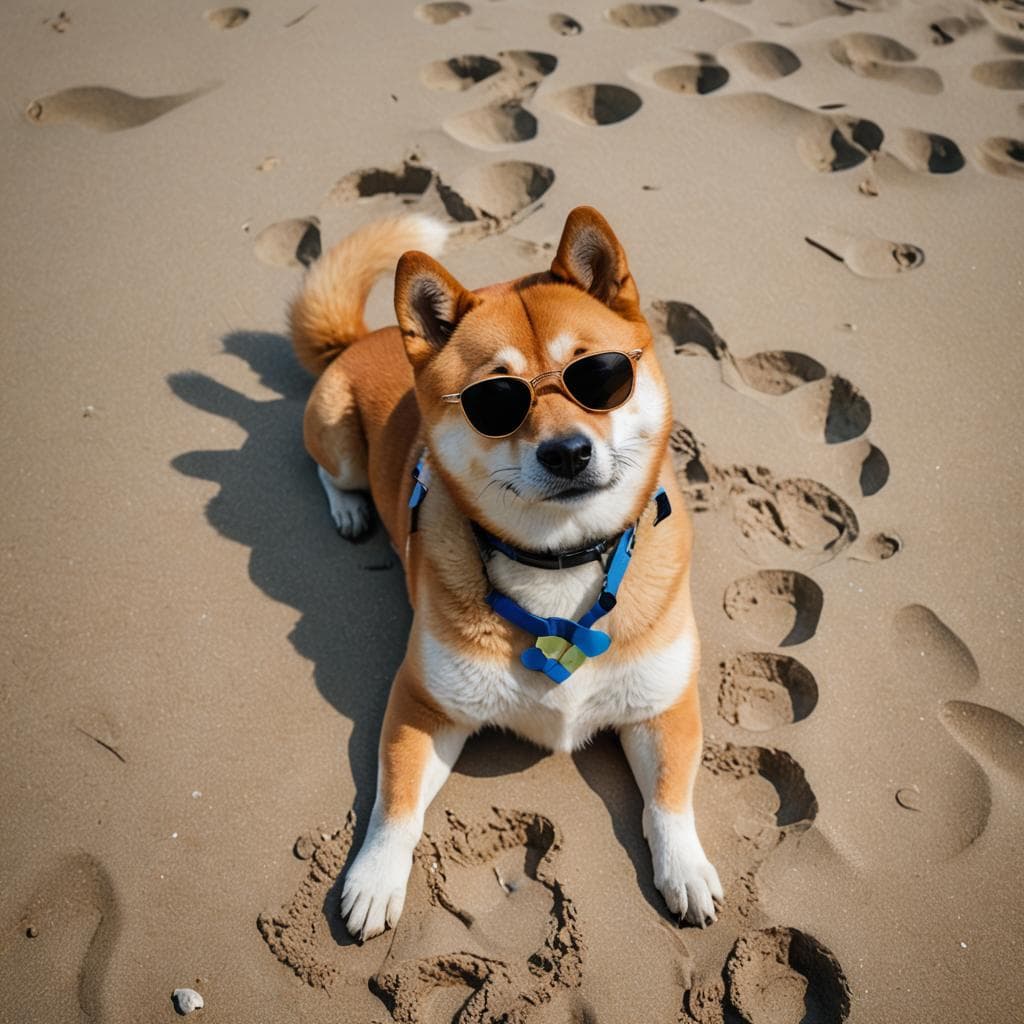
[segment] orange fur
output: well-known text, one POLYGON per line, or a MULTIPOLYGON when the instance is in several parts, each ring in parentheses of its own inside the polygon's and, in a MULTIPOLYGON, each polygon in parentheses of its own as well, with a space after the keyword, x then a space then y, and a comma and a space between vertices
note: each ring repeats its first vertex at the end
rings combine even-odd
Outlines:
POLYGON ((678 702, 660 715, 646 723, 646 728, 654 735, 659 753, 659 769, 655 786, 655 798, 659 805, 672 812, 682 812, 690 806, 694 784, 702 753, 702 726, 699 708, 699 697, 696 668, 678 702))
POLYGON ((414 665, 407 658, 397 673, 389 698, 380 740, 379 792, 388 815, 404 816, 416 810, 420 797, 420 780, 431 753, 431 738, 438 730, 452 724, 425 690, 414 665))

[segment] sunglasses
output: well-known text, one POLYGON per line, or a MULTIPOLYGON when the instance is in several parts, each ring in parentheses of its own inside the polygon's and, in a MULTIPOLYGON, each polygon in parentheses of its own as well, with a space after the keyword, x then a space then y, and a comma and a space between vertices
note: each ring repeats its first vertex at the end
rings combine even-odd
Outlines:
POLYGON ((531 380, 516 376, 498 375, 474 382, 458 393, 440 396, 443 402, 460 404, 468 423, 481 435, 495 439, 507 437, 515 433, 525 422, 537 397, 537 385, 545 381, 555 384, 578 405, 590 412, 608 412, 621 406, 629 400, 635 387, 636 365, 644 352, 640 348, 629 352, 610 351, 584 355, 572 360, 560 370, 542 373, 531 380))

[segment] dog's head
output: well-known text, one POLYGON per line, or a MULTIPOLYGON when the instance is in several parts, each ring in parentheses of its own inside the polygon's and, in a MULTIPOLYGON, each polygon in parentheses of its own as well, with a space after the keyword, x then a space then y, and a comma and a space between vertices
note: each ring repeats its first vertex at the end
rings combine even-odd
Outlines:
MULTIPOLYGON (((528 548, 552 550, 615 534, 637 516, 651 495, 666 447, 671 418, 669 397, 622 247, 602 216, 584 206, 569 215, 550 271, 473 293, 465 289, 438 263, 421 252, 405 253, 397 267, 395 309, 411 365, 432 461, 464 513, 511 542, 528 548), (622 352, 630 357, 636 381, 628 400, 609 411, 591 411, 563 389, 559 372, 574 359, 600 352, 622 352), (522 425, 503 438, 484 436, 472 424, 455 396, 477 381, 510 375, 531 382, 533 401, 522 425)), ((502 414, 501 396, 495 397, 494 409, 502 414)), ((507 385, 523 397, 522 385, 507 385)))

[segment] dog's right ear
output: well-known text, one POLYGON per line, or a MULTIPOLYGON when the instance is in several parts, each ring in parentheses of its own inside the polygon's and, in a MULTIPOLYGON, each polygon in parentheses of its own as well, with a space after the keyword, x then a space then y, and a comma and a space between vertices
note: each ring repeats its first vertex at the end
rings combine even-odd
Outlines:
POLYGON ((453 333, 462 317, 480 301, 468 291, 443 267, 427 254, 417 251, 409 251, 402 256, 397 267, 395 285, 395 311, 409 360, 416 370, 441 350, 453 333))

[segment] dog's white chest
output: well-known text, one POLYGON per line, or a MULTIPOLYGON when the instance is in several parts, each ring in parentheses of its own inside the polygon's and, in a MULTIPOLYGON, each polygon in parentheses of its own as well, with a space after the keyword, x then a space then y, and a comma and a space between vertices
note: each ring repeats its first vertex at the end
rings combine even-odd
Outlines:
MULTIPOLYGON (((420 657, 426 688, 451 717, 472 728, 494 725, 507 728, 548 749, 564 751, 575 749, 601 729, 644 720, 662 712, 677 699, 688 680, 696 659, 696 632, 688 623, 674 642, 626 661, 615 657, 614 640, 610 651, 588 661, 561 685, 519 664, 517 650, 508 664, 475 655, 422 630, 420 657)), ((545 614, 576 617, 594 601, 600 589, 601 572, 594 565, 566 571, 563 588, 549 587, 545 614)), ((525 604, 516 581, 508 576, 499 582, 504 592, 525 604)), ((531 601, 530 611, 541 614, 540 605, 531 601)), ((531 641, 523 635, 523 647, 531 641)), ((553 584, 556 574, 547 573, 553 584)))

